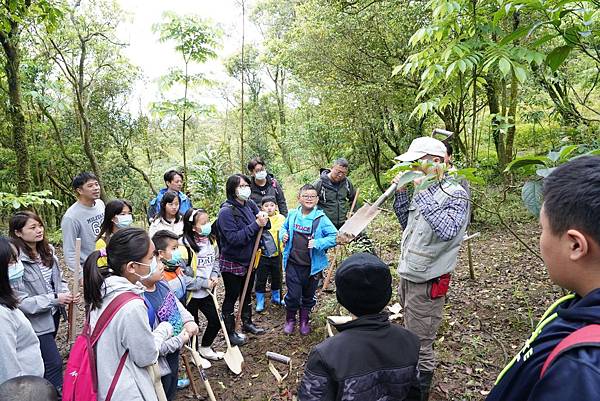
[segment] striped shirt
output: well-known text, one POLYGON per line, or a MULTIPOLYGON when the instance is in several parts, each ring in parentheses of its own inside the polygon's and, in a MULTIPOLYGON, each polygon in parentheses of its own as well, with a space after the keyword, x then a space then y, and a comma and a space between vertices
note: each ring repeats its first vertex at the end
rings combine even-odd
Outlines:
POLYGON ((248 266, 244 266, 238 263, 225 260, 222 256, 219 256, 219 266, 221 273, 229 273, 238 276, 244 276, 247 271, 248 266))

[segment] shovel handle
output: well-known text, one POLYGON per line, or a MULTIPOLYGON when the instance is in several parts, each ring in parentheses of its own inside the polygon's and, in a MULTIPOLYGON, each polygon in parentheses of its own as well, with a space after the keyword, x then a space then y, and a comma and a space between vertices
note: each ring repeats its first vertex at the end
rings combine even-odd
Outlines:
POLYGON ((377 208, 390 196, 394 193, 397 188, 398 184, 397 183, 393 183, 371 206, 371 210, 377 208))
POLYGON ((217 298, 215 293, 216 289, 214 288, 210 291, 208 291, 214 303, 220 323, 224 336, 227 348, 227 349, 231 349, 231 344, 229 340, 228 333, 221 313, 220 312, 217 298))
POLYGON ((238 307, 236 319, 236 329, 240 330, 241 326, 241 316, 243 307, 243 303, 245 299, 246 294, 248 290, 249 282, 255 266, 255 262, 256 256, 264 228, 260 226, 255 242, 252 255, 250 261, 246 275, 245 283, 243 289, 238 307))
POLYGON ((267 359, 282 363, 288 365, 290 364, 291 358, 281 354, 273 352, 267 351, 266 354, 267 359))
POLYGON ((454 134, 454 132, 443 129, 437 128, 433 130, 432 135, 433 136, 436 134, 444 135, 447 139, 448 138, 454 134))

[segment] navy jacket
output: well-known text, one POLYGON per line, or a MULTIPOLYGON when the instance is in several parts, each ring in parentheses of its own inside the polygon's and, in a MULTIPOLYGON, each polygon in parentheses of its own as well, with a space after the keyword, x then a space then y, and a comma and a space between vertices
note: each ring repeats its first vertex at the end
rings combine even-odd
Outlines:
MULTIPOLYGON (((251 200, 246 201, 244 205, 229 199, 223 203, 219 212, 217 222, 217 227, 219 231, 219 248, 220 256, 224 259, 231 262, 235 262, 245 266, 249 266, 254 244, 260 227, 256 222, 256 216, 259 211, 255 203, 251 200)), ((270 223, 268 223, 264 230, 270 229, 270 223)))
POLYGON ((555 309, 556 317, 552 319, 553 313, 545 314, 546 324, 536 338, 534 333, 526 345, 515 358, 514 363, 501 377, 488 396, 486 401, 555 401, 572 400, 583 401, 600 400, 600 346, 579 347, 569 350, 558 356, 545 373, 544 377, 540 379, 541 368, 548 356, 561 340, 577 329, 589 324, 600 324, 600 289, 596 289, 583 298, 576 296, 566 300, 555 309))
POLYGON ((384 400, 389 401, 420 400, 420 392, 417 379, 417 367, 420 343, 418 338, 411 332, 397 325, 390 323, 386 314, 367 315, 336 327, 339 333, 317 345, 310 354, 298 393, 298 401, 325 401, 344 400, 377 401, 384 400))

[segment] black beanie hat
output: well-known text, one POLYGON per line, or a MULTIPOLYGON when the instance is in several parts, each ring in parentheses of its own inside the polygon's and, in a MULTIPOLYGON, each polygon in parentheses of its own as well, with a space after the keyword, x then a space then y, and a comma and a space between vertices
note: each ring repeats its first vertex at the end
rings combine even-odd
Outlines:
POLYGON ((370 314, 375 314, 381 312, 391 299, 392 289, 391 285, 392 279, 389 267, 377 257, 368 253, 359 253, 351 256, 342 262, 335 275, 336 293, 338 302, 350 312, 356 316, 360 316, 370 314))

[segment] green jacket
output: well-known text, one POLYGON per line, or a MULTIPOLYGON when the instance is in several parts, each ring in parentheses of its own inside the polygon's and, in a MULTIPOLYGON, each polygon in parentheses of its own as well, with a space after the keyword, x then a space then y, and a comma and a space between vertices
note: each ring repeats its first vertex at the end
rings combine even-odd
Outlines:
MULTIPOLYGON (((328 175, 330 171, 329 169, 321 169, 321 173, 320 177, 313 185, 317 190, 319 198, 318 206, 338 229, 345 223, 350 208, 353 200, 356 195, 356 191, 348 177, 336 185, 332 183, 328 175)), ((356 209, 359 206, 357 201, 356 209)))

